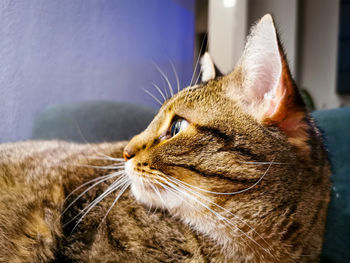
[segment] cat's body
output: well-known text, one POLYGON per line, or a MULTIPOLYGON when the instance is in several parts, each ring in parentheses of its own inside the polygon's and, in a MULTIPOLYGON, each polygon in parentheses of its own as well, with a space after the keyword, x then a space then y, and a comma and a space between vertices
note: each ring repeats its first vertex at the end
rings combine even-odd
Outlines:
POLYGON ((28 142, 0 146, 0 261, 25 262, 45 261, 72 262, 299 262, 316 262, 321 250, 330 186, 330 169, 320 133, 306 111, 289 73, 283 53, 279 47, 271 16, 265 16, 251 34, 243 56, 234 71, 225 77, 213 79, 214 74, 208 74, 208 82, 185 89, 166 101, 148 128, 129 142, 97 145, 81 145, 58 142, 28 142), (124 176, 124 164, 117 158, 126 158, 124 176), (120 192, 121 197, 114 203, 120 192))
MULTIPOLYGON (((112 157, 121 157, 125 142, 109 144, 93 145, 79 145, 53 141, 49 142, 40 141, 2 145, 0 152, 1 167, 0 172, 0 202, 1 206, 0 219, 0 262, 165 262, 207 262, 207 258, 217 259, 216 263, 224 260, 220 254, 220 247, 215 246, 209 239, 189 228, 166 212, 150 210, 136 202, 129 192, 126 192, 104 222, 100 225, 103 217, 115 198, 110 196, 99 203, 97 207, 88 214, 83 222, 71 233, 72 229, 79 218, 74 221, 63 231, 62 225, 74 216, 76 212, 97 197, 107 187, 108 182, 91 190, 61 218, 62 207, 65 197, 80 185, 99 176, 110 173, 107 169, 91 168, 84 165, 110 165, 109 161, 92 159, 102 153, 112 157)), ((71 195, 70 201, 74 200, 79 194, 71 195)))

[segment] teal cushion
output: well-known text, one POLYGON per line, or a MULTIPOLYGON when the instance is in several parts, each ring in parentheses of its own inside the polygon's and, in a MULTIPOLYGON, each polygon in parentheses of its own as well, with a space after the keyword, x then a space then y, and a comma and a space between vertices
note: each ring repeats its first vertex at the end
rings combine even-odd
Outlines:
POLYGON ((55 139, 78 142, 98 142, 111 141, 128 140, 146 128, 156 113, 156 110, 143 106, 123 102, 105 101, 89 101, 87 102, 81 102, 62 105, 52 106, 39 114, 35 120, 32 133, 32 139, 41 139, 48 140, 55 139))
POLYGON ((350 107, 331 110, 316 111, 311 114, 315 119, 318 125, 323 132, 328 150, 332 168, 332 187, 331 200, 328 211, 328 215, 325 236, 325 241, 322 256, 322 262, 350 262, 350 107))

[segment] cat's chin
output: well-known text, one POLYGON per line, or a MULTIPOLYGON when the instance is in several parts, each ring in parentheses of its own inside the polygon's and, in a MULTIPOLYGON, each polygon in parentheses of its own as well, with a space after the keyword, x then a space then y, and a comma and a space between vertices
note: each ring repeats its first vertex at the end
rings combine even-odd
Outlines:
POLYGON ((183 205, 183 200, 179 196, 172 193, 166 190, 156 188, 156 186, 150 186, 151 183, 146 179, 142 179, 140 175, 135 171, 134 166, 131 159, 125 163, 125 171, 129 178, 131 183, 131 192, 137 201, 147 206, 154 208, 158 208, 172 210, 181 208, 183 205))

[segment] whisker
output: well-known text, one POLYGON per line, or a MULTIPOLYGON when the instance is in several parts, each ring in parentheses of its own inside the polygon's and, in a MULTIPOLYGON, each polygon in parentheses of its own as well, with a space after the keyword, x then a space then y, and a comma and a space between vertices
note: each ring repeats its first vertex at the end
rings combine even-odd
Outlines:
MULTIPOLYGON (((142 187, 144 192, 145 190, 145 183, 146 181, 147 185, 151 186, 153 189, 154 190, 152 183, 149 182, 149 180, 142 178, 140 178, 142 182, 142 187)), ((150 202, 149 207, 147 214, 148 216, 151 212, 153 207, 152 206, 152 202, 151 204, 150 202)), ((157 207, 154 207, 154 210, 152 214, 153 216, 154 214, 157 210, 157 207)))
MULTIPOLYGON (((250 162, 238 161, 238 162, 246 164, 250 164, 263 165, 270 165, 271 163, 272 162, 250 162)), ((271 164, 275 164, 279 165, 282 164, 286 164, 286 165, 290 163, 275 162, 274 162, 271 164)))
POLYGON ((249 187, 238 191, 232 192, 215 192, 204 189, 201 188, 187 183, 179 180, 174 177, 167 175, 170 178, 178 182, 194 188, 203 192, 220 195, 233 195, 243 193, 253 188, 261 182, 262 180, 266 175, 270 168, 273 163, 273 162, 274 161, 270 162, 268 167, 264 173, 254 184, 249 187))
POLYGON ((125 160, 122 158, 116 158, 105 155, 103 156, 88 156, 87 158, 89 159, 104 160, 117 161, 115 162, 125 163, 125 160))
POLYGON ((147 215, 148 216, 149 216, 152 208, 152 203, 150 203, 148 208, 147 215))
POLYGON ((157 207, 154 207, 154 212, 153 210, 152 217, 157 211, 157 207))
MULTIPOLYGON (((242 223, 249 227, 252 231, 256 234, 270 247, 270 246, 262 236, 252 227, 249 224, 245 222, 239 217, 221 206, 210 200, 204 196, 200 194, 192 189, 180 184, 177 185, 180 186, 185 190, 210 203, 226 212, 234 217, 242 223)), ((268 250, 264 248, 256 241, 251 237, 249 236, 239 228, 237 229, 253 242, 267 252, 269 252, 268 250)), ((167 183, 173 187, 175 186, 176 187, 177 186, 168 181, 167 183)), ((211 209, 204 204, 202 205, 205 205, 207 209, 211 209)), ((194 198, 196 201, 200 202, 198 199, 194 198)), ((188 196, 192 196, 190 195, 189 195, 186 193, 188 196)), ((220 215, 221 217, 223 216, 221 215, 220 215)), ((231 221, 226 221, 229 222, 231 221)))
POLYGON ((126 182, 126 183, 123 187, 119 192, 115 199, 110 207, 101 221, 102 222, 98 225, 100 226, 104 221, 108 215, 111 210, 122 195, 131 184, 130 182, 126 182))
POLYGON ((125 167, 124 164, 122 165, 117 165, 119 166, 114 165, 104 166, 86 165, 77 165, 81 167, 92 168, 96 169, 111 170, 120 169, 125 167))
MULTIPOLYGON (((234 230, 233 227, 237 228, 239 231, 240 229, 227 219, 221 215, 210 209, 208 210, 215 215, 219 220, 223 222, 224 226, 225 225, 235 232, 235 228, 234 230)), ((172 189, 172 188, 165 185, 161 183, 157 180, 157 184, 159 184, 166 190, 173 193, 175 195, 183 201, 190 205, 190 206, 196 210, 199 208, 195 207, 194 206, 194 205, 183 198, 180 194, 176 192, 176 189, 172 189)), ((248 242, 244 239, 243 238, 244 234, 236 234, 230 236, 235 237, 241 238, 244 243, 253 250, 253 249, 248 242)), ((157 177, 163 180, 163 178, 156 174, 155 174, 157 177)), ((217 222, 210 217, 209 219, 213 222, 217 222)))
POLYGON ((175 75, 176 80, 177 84, 177 92, 181 91, 180 90, 180 86, 179 79, 175 66, 170 59, 170 63, 172 68, 175 75))
POLYGON ((85 143, 85 144, 89 145, 94 152, 98 154, 108 158, 113 158, 109 156, 96 150, 92 144, 86 140, 85 136, 83 134, 77 121, 75 120, 74 119, 79 134, 85 143))
MULTIPOLYGON (((169 191, 176 195, 179 198, 183 201, 190 205, 192 208, 197 209, 194 205, 183 198, 180 194, 176 192, 176 189, 174 189, 165 185, 157 180, 156 183, 163 187, 164 189, 169 191)), ((158 179, 160 179, 164 181, 165 181, 167 180, 163 178, 158 175, 157 174, 158 179)))
MULTIPOLYGON (((80 194, 65 208, 61 214, 62 215, 77 201, 86 193, 94 187, 102 183, 103 182, 108 180, 116 176, 120 176, 124 171, 121 171, 114 173, 101 177, 97 178, 100 179, 102 180, 100 180, 89 187, 80 194)), ((65 198, 64 202, 75 192, 84 186, 92 182, 90 182, 90 181, 86 183, 81 185, 75 189, 65 198)), ((118 181, 120 179, 119 177, 118 181)))
POLYGON ((151 183, 149 183, 149 184, 154 191, 157 195, 161 201, 163 207, 164 205, 165 207, 165 203, 162 197, 161 196, 161 195, 158 189, 151 183))
POLYGON ((166 80, 165 82, 164 78, 161 77, 162 85, 162 87, 165 87, 161 89, 163 90, 165 94, 167 99, 171 97, 170 95, 169 97, 168 90, 166 87, 167 87, 166 80))
POLYGON ((167 76, 166 75, 155 62, 152 62, 153 64, 156 68, 167 83, 169 90, 171 94, 172 97, 174 95, 172 86, 167 76))
POLYGON ((197 85, 201 75, 201 72, 199 72, 197 76, 196 81, 195 80, 194 85, 197 85))
POLYGON ((199 64, 200 56, 201 55, 204 44, 205 37, 204 39, 203 37, 203 41, 202 41, 200 49, 198 55, 195 66, 191 80, 190 85, 191 87, 193 84, 194 76, 195 76, 197 69, 197 68, 199 64))
POLYGON ((159 87, 159 86, 154 83, 151 83, 157 90, 164 100, 165 102, 167 99, 163 92, 162 91, 159 87))
MULTIPOLYGON (((125 180, 125 174, 123 174, 109 186, 108 187, 106 191, 112 187, 119 183, 123 180, 125 180)), ((75 202, 79 199, 77 198, 81 198, 81 196, 87 192, 95 186, 100 183, 109 179, 113 178, 111 175, 111 178, 107 178, 102 181, 95 184, 87 189, 76 198, 73 202, 75 202)), ((90 204, 94 202, 91 202, 88 206, 84 208, 71 220, 64 225, 66 225, 68 224, 80 214, 87 209, 90 204)), ((68 210, 69 207, 67 207, 64 212, 67 210, 68 210)), ((71 206, 72 204, 68 205, 71 206)), ((95 201, 97 199, 96 197, 95 201)))
MULTIPOLYGON (((191 192, 184 188, 183 187, 184 192, 177 188, 182 185, 175 185, 169 182, 165 179, 160 177, 159 179, 162 179, 166 181, 172 188, 168 187, 169 190, 175 190, 179 192, 180 193, 184 194, 192 199, 194 198, 193 196, 189 194, 191 192)), ((220 214, 213 210, 209 207, 203 203, 201 202, 200 204, 217 216, 221 220, 225 218, 220 214)), ((195 199, 195 201, 198 201, 198 199, 195 199)))
POLYGON ((76 228, 86 215, 100 202, 111 193, 115 191, 122 185, 123 185, 128 182, 128 178, 126 177, 122 177, 120 178, 109 186, 103 193, 87 206, 83 209, 75 216, 69 221, 62 226, 64 226, 68 225, 70 223, 74 220, 80 215, 83 214, 73 228, 71 232, 72 234, 76 228))
MULTIPOLYGON (((172 188, 164 186, 163 187, 169 191, 175 194, 177 190, 180 193, 184 194, 189 197, 196 202, 205 208, 218 218, 220 221, 224 221, 225 226, 226 225, 228 224, 230 228, 234 231, 235 230, 231 228, 234 227, 245 235, 247 235, 240 229, 230 221, 219 213, 215 211, 206 205, 202 202, 197 199, 193 196, 174 187, 177 187, 173 185, 172 188)), ((194 205, 188 202, 178 194, 176 195, 179 197, 184 201, 192 206, 194 205)), ((238 235, 232 235, 232 236, 236 237, 240 237, 243 235, 238 235)))
POLYGON ((162 104, 160 100, 149 91, 147 89, 143 88, 143 90, 155 100, 156 100, 156 103, 157 101, 160 105, 161 107, 162 105, 162 104))
MULTIPOLYGON (((101 176, 88 181, 89 182, 86 182, 82 184, 69 193, 65 199, 64 199, 63 203, 65 203, 67 200, 72 194, 86 185, 87 185, 96 181, 98 181, 108 177, 108 178, 112 178, 113 177, 112 174, 108 174, 108 175, 101 176)), ((119 175, 114 175, 117 176, 119 175)), ((113 174, 115 174, 114 172, 113 174)), ((101 182, 103 182, 102 180, 101 182)))
MULTIPOLYGON (((159 184, 166 190, 172 193, 196 210, 199 208, 195 207, 194 206, 194 205, 183 198, 180 194, 175 191, 178 189, 174 188, 174 189, 165 185, 161 183, 157 180, 157 184, 159 184)), ((226 218, 214 211, 209 208, 209 211, 214 215, 221 221, 224 222, 222 223, 231 229, 231 230, 235 231, 235 229, 233 229, 233 226, 238 229, 239 229, 237 226, 233 225, 234 224, 226 219, 226 218)), ((230 236, 234 237, 238 237, 241 238, 244 243, 246 244, 253 250, 252 248, 246 240, 244 240, 242 236, 245 236, 242 234, 237 234, 233 235, 230 236)), ((209 219, 213 222, 217 222, 210 217, 209 219)), ((155 175, 159 178, 163 180, 159 175, 155 175)))

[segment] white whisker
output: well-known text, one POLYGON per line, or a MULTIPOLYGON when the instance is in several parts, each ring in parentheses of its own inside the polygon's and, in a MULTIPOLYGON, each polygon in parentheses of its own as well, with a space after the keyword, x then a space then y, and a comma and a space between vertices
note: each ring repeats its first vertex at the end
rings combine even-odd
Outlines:
MULTIPOLYGON (((182 186, 180 185, 175 185, 169 182, 165 179, 163 178, 159 178, 165 180, 167 184, 168 184, 173 188, 169 188, 170 191, 170 189, 178 191, 178 192, 183 194, 190 198, 196 202, 197 202, 201 205, 207 209, 216 216, 217 216, 219 220, 223 220, 226 219, 225 217, 213 210, 208 206, 190 194, 188 194, 192 192, 193 191, 188 191, 188 189, 182 189, 185 191, 183 191, 177 187, 182 186)), ((235 228, 236 226, 238 230, 238 228, 236 225, 235 228)), ((200 195, 199 197, 201 198, 200 195)))
POLYGON ((171 94, 172 97, 174 95, 172 86, 167 76, 166 75, 160 68, 157 64, 153 62, 153 64, 156 68, 167 83, 169 90, 171 94))
POLYGON ((194 85, 197 85, 201 75, 201 72, 199 72, 197 76, 196 81, 195 80, 194 85))
POLYGON ((149 183, 149 184, 161 201, 163 207, 164 205, 165 207, 165 203, 162 197, 161 196, 161 195, 158 189, 151 183, 149 183))
POLYGON ((191 80, 190 85, 191 87, 193 84, 194 77, 195 75, 197 70, 198 64, 199 66, 200 55, 201 55, 204 44, 204 39, 203 39, 198 55, 195 66, 191 80))
POLYGON ((120 169, 124 168, 124 164, 122 165, 117 165, 119 166, 113 165, 103 166, 87 165, 77 165, 81 167, 91 168, 98 169, 109 170, 113 170, 120 169))
POLYGON ((253 188, 261 182, 262 180, 266 175, 270 168, 273 163, 273 162, 274 161, 270 162, 268 167, 262 176, 253 184, 249 187, 238 191, 232 192, 216 192, 207 190, 187 183, 179 180, 169 175, 166 175, 170 178, 178 182, 194 188, 200 191, 213 194, 222 195, 233 195, 243 193, 253 188))
POLYGON ((160 100, 149 91, 148 90, 143 88, 143 90, 155 100, 156 100, 156 103, 157 101, 160 105, 161 107, 162 105, 162 104, 160 100))
POLYGON ((122 189, 119 192, 115 199, 110 207, 101 221, 99 225, 103 224, 102 223, 106 218, 111 210, 115 205, 116 203, 122 195, 130 185, 131 184, 130 182, 126 182, 122 189))
POLYGON ((179 78, 175 67, 171 60, 170 59, 170 63, 172 68, 175 75, 176 80, 177 84, 177 92, 181 91, 180 90, 180 87, 179 78))
MULTIPOLYGON (((223 222, 223 224, 230 228, 231 230, 235 232, 236 228, 237 230, 241 230, 240 229, 226 218, 220 214, 209 208, 205 206, 204 208, 209 209, 210 212, 219 220, 223 222), (235 228, 235 229, 233 228, 234 226, 235 228)), ((199 208, 195 207, 192 203, 190 203, 185 199, 180 195, 182 194, 175 192, 178 191, 177 188, 172 188, 165 185, 157 181, 164 189, 172 193, 196 210, 199 208)), ((247 244, 250 248, 250 245, 241 237, 245 235, 241 233, 242 234, 235 234, 230 236, 235 237, 237 237, 242 238, 243 242, 247 244)), ((217 222, 215 221, 211 217, 207 218, 209 219, 213 222, 217 222)), ((159 178, 163 180, 159 175, 157 175, 159 178)), ((195 202, 199 201, 195 199, 195 202)), ((203 206, 202 204, 199 205, 203 206)))
POLYGON ((108 177, 111 178, 111 174, 109 174, 107 175, 101 176, 88 181, 89 182, 86 182, 76 188, 71 192, 70 192, 64 200, 63 202, 64 204, 67 200, 72 194, 80 189, 86 185, 93 183, 93 182, 101 180, 108 177))
POLYGON ((102 156, 92 156, 86 157, 89 159, 104 160, 117 161, 115 162, 125 163, 125 160, 122 158, 116 158, 105 155, 104 156, 100 157, 102 156))
MULTIPOLYGON (((180 193, 185 194, 187 196, 206 209, 214 215, 219 221, 223 222, 223 224, 230 228, 232 231, 237 232, 234 230, 238 230, 241 234, 231 234, 232 237, 237 237, 242 238, 243 242, 245 242, 250 248, 250 245, 243 239, 243 235, 247 237, 255 243, 253 239, 245 233, 237 226, 232 222, 223 216, 219 213, 215 211, 193 196, 186 193, 188 192, 184 192, 172 186, 173 188, 162 186, 166 189, 176 195, 185 202, 189 204, 194 208, 193 204, 192 204, 188 202, 179 194, 180 193), (179 193, 177 193, 175 192, 178 191, 179 193), (232 228, 234 227, 235 229, 232 228)), ((213 221, 213 219, 209 218, 211 221, 213 221)))
POLYGON ((76 197, 64 210, 61 214, 63 215, 70 207, 86 193, 91 189, 99 184, 112 178, 118 176, 119 176, 125 171, 120 171, 115 173, 114 173, 100 177, 97 178, 85 183, 81 185, 75 189, 69 194, 67 196, 64 201, 64 202, 75 192, 84 186, 91 183, 95 181, 98 181, 89 187, 76 197))
POLYGON ((170 98, 170 97, 167 90, 169 90, 165 87, 167 86, 165 79, 164 81, 164 78, 161 77, 161 79, 163 86, 161 86, 165 88, 163 89, 162 89, 165 93, 167 99, 170 98))
POLYGON ((73 232, 77 226, 87 214, 91 209, 112 192, 116 190, 122 185, 128 182, 128 179, 126 175, 124 174, 109 186, 104 192, 88 205, 84 208, 76 215, 63 225, 64 226, 68 225, 70 223, 83 213, 84 213, 83 215, 78 221, 75 225, 71 232, 73 232))
POLYGON ((273 164, 272 162, 248 162, 238 161, 238 162, 246 164, 250 164, 261 165, 267 165, 274 164, 278 165, 283 164, 288 164, 290 163, 275 162, 273 160, 273 164))
MULTIPOLYGON (((82 139, 84 140, 85 144, 89 145, 94 152, 104 157, 109 158, 116 159, 114 158, 113 158, 107 155, 96 150, 93 145, 89 142, 87 141, 82 132, 78 123, 75 120, 75 123, 77 127, 79 133, 82 139)), ((122 159, 120 158, 115 158, 118 159, 122 159)))
MULTIPOLYGON (((163 187, 166 190, 173 193, 174 194, 183 201, 189 205, 193 208, 197 210, 197 209, 193 204, 189 202, 185 199, 177 192, 175 191, 178 189, 174 189, 165 185, 157 180, 157 182, 156 183, 163 187)), ((158 179, 160 179, 166 182, 167 184, 167 180, 163 178, 158 175, 157 174, 158 179)))
POLYGON ((128 182, 124 182, 114 185, 113 184, 103 193, 98 197, 91 203, 81 211, 68 222, 64 225, 64 226, 68 224, 73 221, 76 217, 80 215, 84 212, 84 213, 77 222, 73 228, 71 232, 72 234, 76 228, 79 224, 92 209, 100 202, 111 193, 115 191, 119 188, 119 186, 123 185, 128 182))
MULTIPOLYGON (((199 193, 190 188, 185 186, 178 183, 177 185, 182 187, 185 190, 208 202, 213 205, 234 217, 236 219, 247 226, 256 234, 269 246, 269 245, 263 237, 252 227, 242 219, 228 210, 217 204, 199 193)), ((263 249, 267 252, 268 252, 268 250, 264 248, 256 241, 251 237, 249 236, 244 232, 240 229, 238 227, 238 230, 251 240, 253 242, 257 245, 263 249)), ((174 184, 173 184, 168 181, 167 183, 173 187, 174 187, 174 184)))
POLYGON ((159 86, 154 83, 151 83, 157 90, 164 100, 165 102, 167 99, 163 92, 162 91, 159 87, 159 86))

